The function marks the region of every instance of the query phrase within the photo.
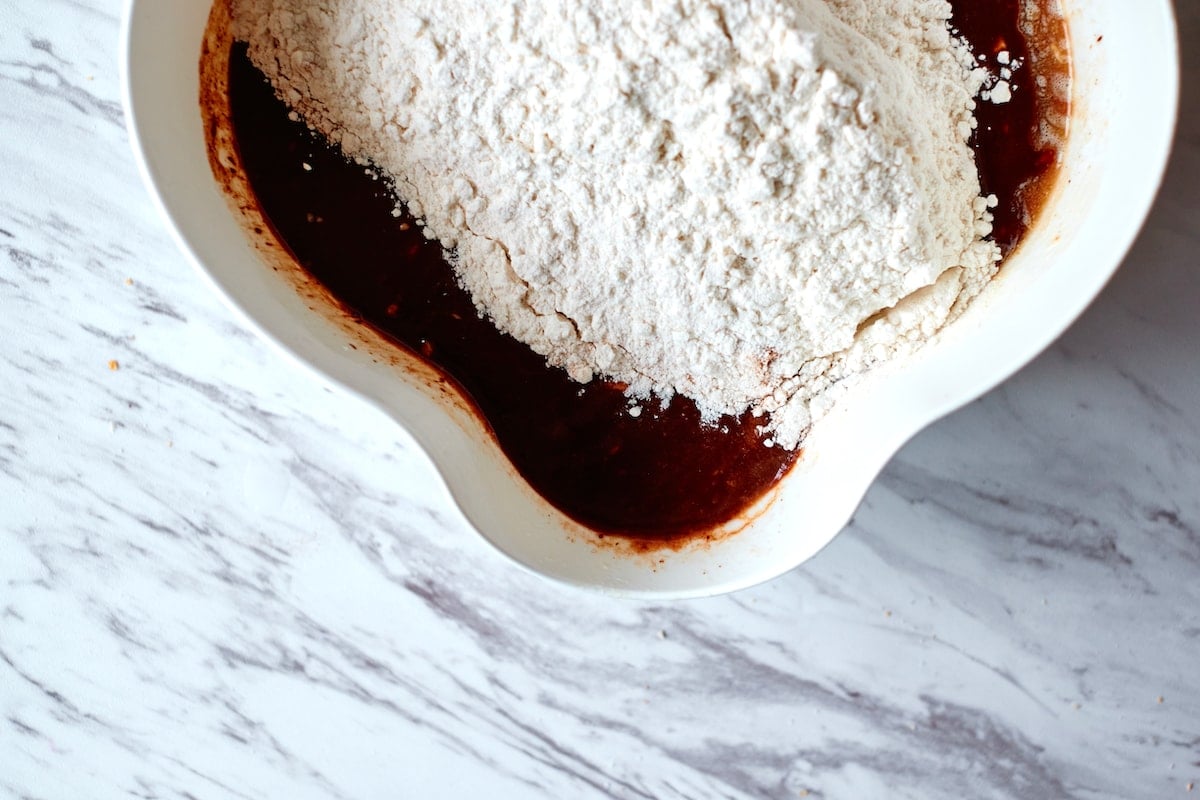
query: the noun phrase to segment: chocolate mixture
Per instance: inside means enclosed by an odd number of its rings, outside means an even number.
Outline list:
[[[541,495],[572,518],[600,533],[666,544],[701,536],[740,514],[785,475],[801,453],[764,446],[750,414],[705,426],[693,402],[677,396],[669,404],[647,403],[639,417],[630,416],[623,386],[594,381],[582,386],[479,316],[469,296],[458,286],[438,244],[426,241],[414,218],[393,216],[394,200],[387,185],[312,134],[303,123],[289,120],[289,111],[247,57],[245,44],[235,44],[230,63],[230,100],[233,131],[246,175],[274,232],[302,266],[358,317],[445,372],[461,387],[516,468]],[[1006,255],[1016,246],[1050,188],[1057,159],[1056,141],[1046,135],[1046,123],[1065,124],[1066,112],[1049,91],[1036,91],[1034,77],[1065,78],[1065,28],[1055,16],[1025,14],[1025,0],[955,0],[955,24],[979,52],[991,56],[1003,49],[1027,62],[1013,81],[1017,90],[1007,105],[980,104],[974,145],[984,193],[999,196],[994,235]]]

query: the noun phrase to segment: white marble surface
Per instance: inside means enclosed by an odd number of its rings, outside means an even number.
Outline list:
[[[849,529],[812,563],[768,585],[730,597],[676,604],[634,603],[584,595],[540,581],[499,560],[457,520],[424,459],[402,431],[360,403],[317,386],[238,325],[176,253],[137,179],[123,129],[116,76],[118,0],[3,0],[0,12],[0,796],[18,798],[362,798],[385,797],[593,798],[1184,798],[1200,776],[1200,357],[1200,2],[1180,0],[1186,63],[1184,116],[1168,182],[1146,231],[1105,295],[1055,347],[1000,389],[923,433],[885,470]]]

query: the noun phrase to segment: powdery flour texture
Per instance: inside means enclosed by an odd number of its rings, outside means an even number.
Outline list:
[[[481,4],[453,0],[234,0],[235,32],[281,96],[314,130],[391,176],[398,196],[443,246],[481,313],[581,382],[600,376],[628,384],[631,397],[687,395],[708,415],[767,411],[776,442],[792,448],[848,378],[925,340],[959,312],[994,273],[999,258],[970,148],[973,99],[983,79],[965,44],[951,35],[946,0],[533,0]]]

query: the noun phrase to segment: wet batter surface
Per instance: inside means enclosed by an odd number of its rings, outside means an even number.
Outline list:
[[[1014,88],[1011,101],[1002,105],[979,100],[975,115],[978,125],[972,140],[983,195],[994,194],[999,198],[992,236],[1006,256],[1016,247],[1038,214],[1052,187],[1069,118],[1069,91],[1070,71],[1066,23],[1061,16],[1044,11],[1042,3],[1025,0],[952,0],[954,27],[970,42],[975,53],[986,56],[989,69],[997,68],[996,55],[1007,51],[1010,62],[1021,63],[1010,82]]]
[[[386,184],[289,117],[289,111],[248,58],[244,44],[234,44],[229,75],[231,121],[243,168],[265,217],[297,262],[363,321],[439,368],[463,389],[513,465],[541,495],[572,518],[599,533],[654,543],[680,543],[704,536],[746,510],[782,478],[802,454],[766,446],[757,430],[762,421],[747,414],[704,425],[693,402],[677,396],[669,404],[643,403],[640,415],[631,417],[623,386],[596,381],[582,386],[479,316],[468,294],[459,287],[439,245],[426,241],[414,218],[393,215],[395,200]],[[1057,159],[1056,143],[1045,135],[1048,101],[1032,88],[1040,65],[1036,57],[1018,74],[1013,101],[1000,107],[981,102],[975,145],[984,192],[997,194],[996,239],[1006,254],[1020,241],[1048,188]],[[1054,35],[1023,20],[1020,0],[959,0],[954,22],[978,51],[990,55],[1004,48],[1018,58],[1029,57],[1029,44]]]

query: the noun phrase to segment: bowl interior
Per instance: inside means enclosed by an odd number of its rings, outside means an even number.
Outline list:
[[[704,545],[646,555],[605,545],[542,501],[518,476],[464,403],[451,401],[417,364],[380,358],[368,348],[351,349],[355,335],[328,313],[317,313],[287,276],[267,268],[211,174],[199,104],[198,60],[211,0],[129,0],[124,30],[124,85],[128,124],[143,173],[182,250],[244,320],[285,353],[326,380],[377,404],[407,428],[424,448],[467,518],[494,547],[536,572],[564,582],[615,593],[656,597],[709,595],[755,584],[791,569],[816,553],[844,526],[877,473],[906,440],[931,421],[988,390],[1024,365],[1057,337],[1095,297],[1129,248],[1153,200],[1167,159],[1177,106],[1178,70],[1174,22],[1169,0],[1117,4],[1099,0],[1062,0],[1070,22],[1076,78],[1071,135],[1058,188],[1037,225],[994,282],[964,316],[915,357],[873,373],[851,390],[813,431],[800,462],[774,493],[734,526],[746,525],[738,534]]]

